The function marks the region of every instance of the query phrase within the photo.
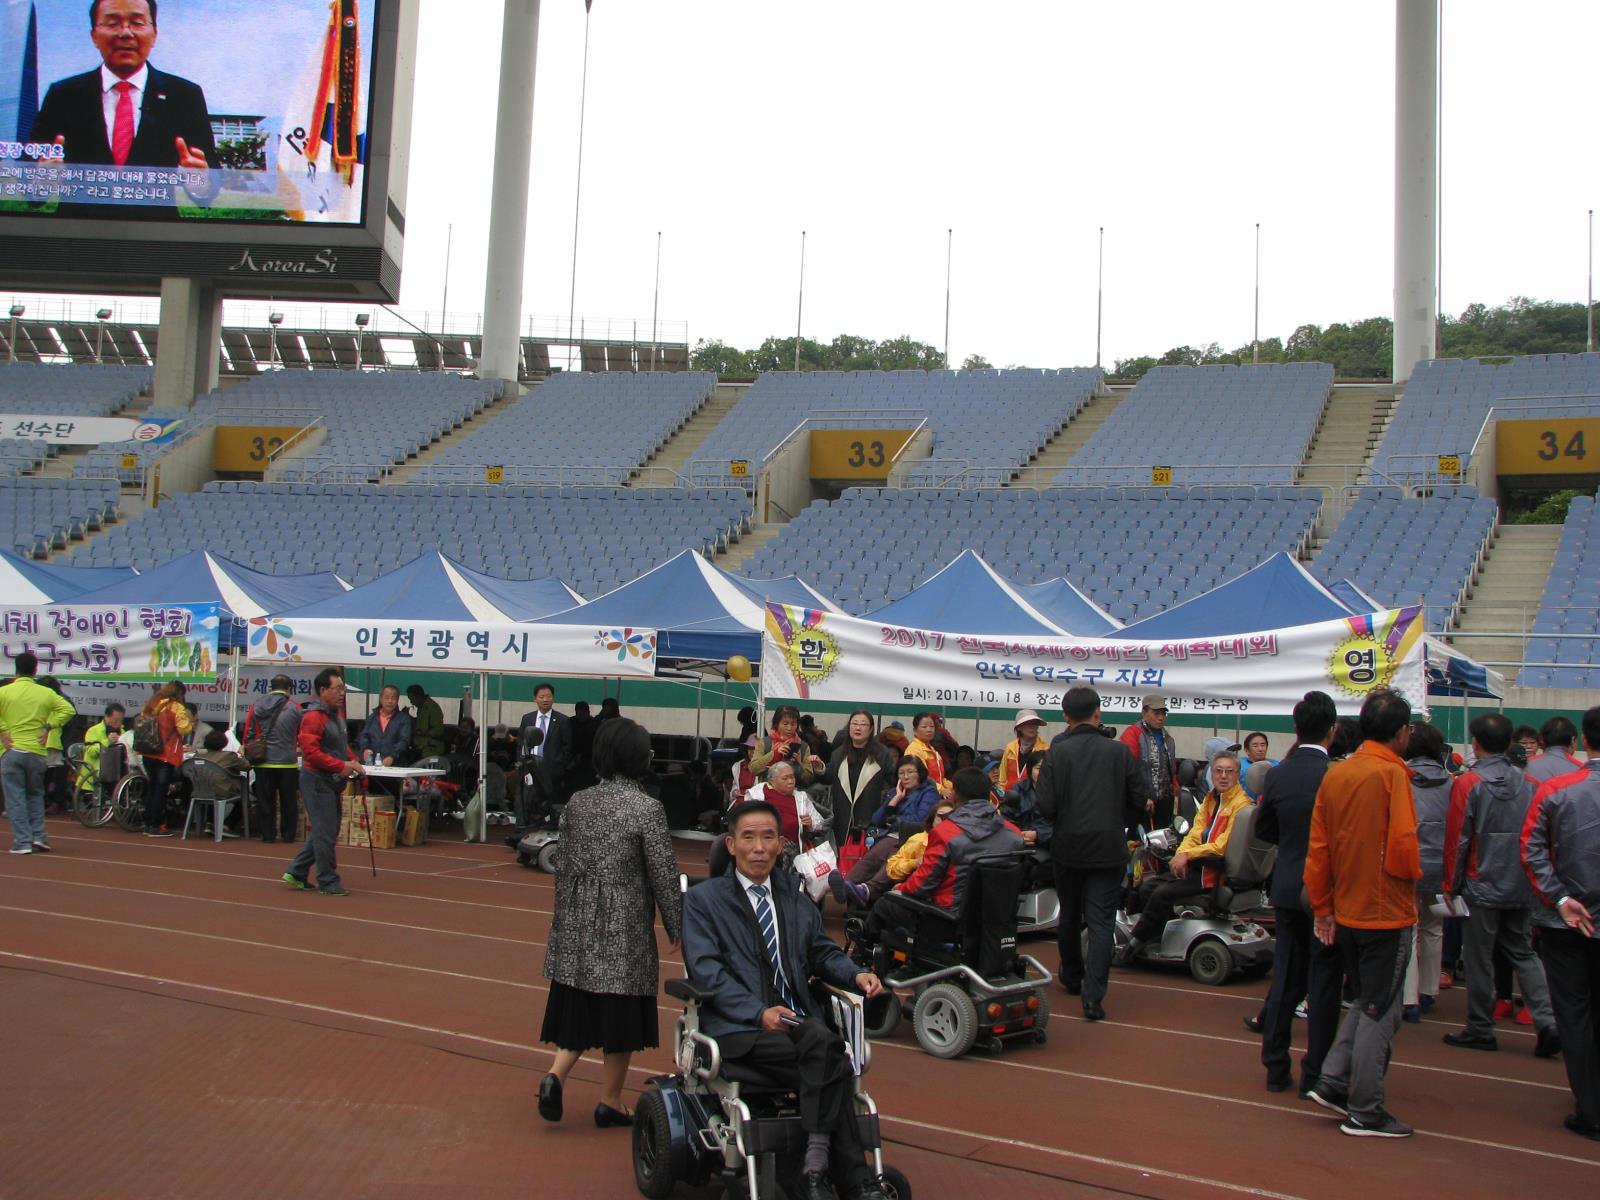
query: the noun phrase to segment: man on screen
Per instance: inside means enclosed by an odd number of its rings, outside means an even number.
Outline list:
[[[200,169],[216,165],[216,151],[204,93],[196,83],[149,67],[148,59],[157,39],[157,0],[93,0],[90,8],[91,38],[103,61],[99,68],[52,83],[38,112],[28,140],[61,146],[67,163]]]

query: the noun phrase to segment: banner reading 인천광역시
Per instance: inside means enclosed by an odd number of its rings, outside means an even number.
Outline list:
[[[49,605],[0,608],[0,654],[9,659],[29,650],[38,657],[39,674],[65,678],[117,678],[125,680],[204,680],[215,676],[220,626],[219,606],[216,602],[160,605],[79,604],[67,602]]]
[[[1161,693],[1174,713],[1287,715],[1308,689],[1324,690],[1340,704],[1357,703],[1376,687],[1394,688],[1421,713],[1426,703],[1422,609],[1416,606],[1315,624],[1239,635],[1157,641],[1108,638],[979,637],[903,627],[769,602],[763,645],[763,694],[769,699],[939,707],[1058,708],[1065,690],[1078,685],[1095,687],[1107,712],[1138,713],[1142,695]]]

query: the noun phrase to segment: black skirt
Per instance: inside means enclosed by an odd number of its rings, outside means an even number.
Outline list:
[[[659,1045],[658,1016],[655,996],[638,996],[591,992],[551,980],[540,1040],[564,1050],[581,1051],[597,1048],[608,1054],[633,1052]]]

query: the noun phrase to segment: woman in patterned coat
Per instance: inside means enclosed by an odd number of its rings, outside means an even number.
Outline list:
[[[650,771],[651,753],[648,731],[629,719],[617,718],[600,725],[594,737],[593,765],[602,782],[573,795],[561,816],[554,917],[542,973],[551,985],[540,1038],[558,1047],[551,1068],[540,1084],[538,1109],[545,1120],[561,1120],[563,1085],[583,1051],[599,1048],[604,1056],[601,1096],[593,1116],[598,1127],[630,1125],[632,1115],[623,1107],[622,1090],[632,1052],[659,1044],[656,1001],[658,961],[653,921],[658,910],[670,944],[677,945],[681,928],[681,903],[676,866],[664,810],[639,784]]]

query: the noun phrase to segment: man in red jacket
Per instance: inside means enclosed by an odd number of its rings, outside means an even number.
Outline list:
[[[340,796],[344,780],[366,774],[351,750],[342,713],[346,688],[342,675],[332,668],[321,671],[313,681],[317,699],[306,707],[301,718],[297,738],[302,763],[299,778],[300,795],[308,816],[308,838],[282,878],[285,883],[302,890],[307,889],[309,872],[314,862],[318,873],[317,889],[322,895],[347,896],[336,869],[335,844],[340,822]]]

